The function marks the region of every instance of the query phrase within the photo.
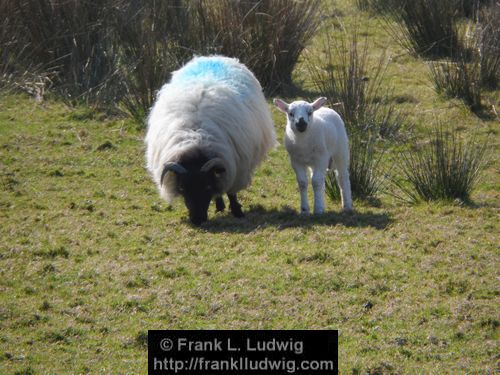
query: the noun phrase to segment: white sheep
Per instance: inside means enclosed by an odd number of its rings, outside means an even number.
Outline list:
[[[148,120],[148,128],[145,140],[147,167],[162,197],[171,202],[175,196],[182,195],[189,212],[191,222],[198,225],[207,220],[207,209],[213,197],[218,211],[225,209],[222,194],[227,193],[232,214],[238,217],[244,216],[235,194],[249,185],[256,166],[264,159],[268,152],[277,142],[270,112],[259,83],[252,73],[236,59],[219,56],[195,57],[180,69],[174,72],[170,81],[161,88]]]
[[[328,169],[334,169],[338,185],[340,189],[343,210],[352,211],[352,202],[349,175],[349,151],[348,140],[344,124],[338,113],[329,108],[322,107],[327,99],[323,97],[310,103],[303,101],[296,101],[289,104],[279,99],[273,100],[279,110],[287,114],[287,122],[285,136],[285,146],[289,154],[290,160],[295,173],[300,191],[301,203],[301,213],[308,214],[309,208],[307,192],[308,182],[307,169],[312,168],[312,184],[314,192],[314,214],[320,214],[324,212],[325,177]]]

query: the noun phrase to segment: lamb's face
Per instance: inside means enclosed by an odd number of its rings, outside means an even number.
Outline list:
[[[287,114],[287,126],[291,128],[295,132],[302,133],[306,131],[308,127],[312,120],[314,111],[318,109],[325,103],[327,99],[323,97],[316,99],[313,103],[309,103],[305,101],[294,101],[290,105],[278,98],[274,99],[274,103],[278,108],[281,111]]]
[[[305,132],[312,118],[314,110],[312,105],[304,101],[295,101],[289,105],[287,113],[288,124],[293,130],[301,133]]]

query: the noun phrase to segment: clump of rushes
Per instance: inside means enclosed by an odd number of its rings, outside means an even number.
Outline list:
[[[321,23],[320,12],[321,0],[304,0],[292,2],[288,0],[248,1],[218,0],[139,1],[101,0],[98,5],[90,1],[68,0],[25,0],[19,2],[0,0],[0,14],[8,15],[0,20],[0,86],[4,86],[18,76],[27,72],[49,77],[50,88],[73,105],[82,102],[107,106],[116,105],[142,124],[161,85],[169,79],[172,72],[196,55],[220,54],[238,58],[254,72],[268,94],[292,85],[292,73],[301,54]]]
[[[469,107],[472,112],[477,112],[482,108],[481,99],[481,94],[482,90],[481,83],[481,74],[480,61],[475,58],[470,58],[465,50],[461,50],[455,57],[454,61],[446,60],[429,62],[430,74],[432,80],[434,84],[434,88],[437,93],[449,98],[459,98]]]
[[[393,6],[380,2],[379,8],[384,10],[386,15],[386,25],[395,38],[398,43],[412,54],[424,57],[444,57],[451,56],[452,52],[457,50],[459,42],[459,34],[458,19],[460,15],[458,11],[460,0],[413,0],[402,2],[400,6]]]
[[[500,78],[500,3],[496,3],[487,8],[483,8],[480,13],[476,33],[476,46],[475,50],[479,52],[481,76],[481,83],[484,88],[491,89],[497,89]]]
[[[308,68],[312,82],[316,90],[329,99],[331,103],[340,102],[335,108],[344,120],[348,134],[370,132],[384,138],[396,138],[407,119],[401,112],[397,111],[389,98],[392,90],[382,86],[383,80],[387,65],[385,55],[381,55],[373,64],[368,55],[368,42],[359,43],[357,29],[353,30],[348,38],[345,32],[338,32],[333,36],[334,30],[328,27],[323,30],[321,54],[308,56]]]
[[[448,60],[434,61],[429,62],[430,76],[437,93],[449,98],[459,98],[475,113],[479,113],[483,107],[481,100],[484,89],[496,89],[498,86],[500,66],[500,25],[498,19],[500,15],[500,6],[493,6],[481,11],[477,22],[466,26],[461,33],[460,42]]]
[[[358,133],[350,134],[349,142],[350,154],[349,177],[350,177],[351,189],[353,199],[362,200],[368,200],[373,199],[380,190],[384,180],[381,174],[380,164],[383,155],[383,151],[379,150],[376,145],[377,141],[376,137],[369,135],[362,135]],[[332,201],[340,201],[340,192],[336,180],[334,170],[329,172],[325,181],[325,191],[327,195]]]
[[[477,183],[486,160],[487,142],[479,142],[474,134],[466,141],[462,141],[456,128],[449,130],[445,129],[442,124],[438,124],[424,143],[405,150],[398,155],[400,160],[399,171],[403,179],[392,179],[398,191],[395,195],[404,200],[414,203],[422,201],[447,200],[459,200],[463,202],[470,202],[470,196]]]
[[[356,5],[360,10],[373,12],[376,13],[385,13],[390,10],[393,9],[401,4],[401,0],[356,0]]]

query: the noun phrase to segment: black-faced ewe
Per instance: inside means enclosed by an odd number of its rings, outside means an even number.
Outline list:
[[[295,173],[300,191],[301,203],[301,213],[308,214],[309,210],[307,193],[308,181],[307,169],[312,168],[312,184],[314,192],[314,213],[319,214],[324,212],[325,177],[328,169],[334,169],[336,177],[340,190],[343,210],[348,211],[352,210],[352,202],[349,175],[349,151],[348,140],[344,124],[340,116],[334,110],[322,107],[327,99],[323,97],[311,103],[303,101],[296,101],[289,104],[279,99],[273,100],[279,110],[287,114],[287,122],[285,136],[285,146],[289,154],[290,160]]]
[[[276,140],[273,122],[259,82],[249,70],[235,59],[220,56],[196,57],[173,74],[170,82],[162,87],[148,119],[148,131],[145,139],[147,167],[158,188],[160,195],[170,203],[175,196],[182,195],[188,209],[191,222],[197,226],[207,220],[210,201],[214,198],[218,212],[224,210],[223,194],[227,193],[232,214],[237,217],[242,217],[243,213],[236,194],[249,185],[255,168],[265,157],[270,149],[276,144]]]

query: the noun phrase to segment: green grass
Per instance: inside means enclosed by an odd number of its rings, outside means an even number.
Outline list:
[[[247,217],[241,220],[210,208],[210,221],[197,229],[188,224],[186,209],[180,201],[169,207],[161,201],[144,167],[143,133],[129,120],[109,118],[84,107],[71,108],[50,99],[40,103],[21,95],[0,96],[0,373],[146,373],[147,360],[146,334],[148,329],[299,329],[339,329],[340,373],[480,373],[494,371],[498,356],[499,324],[498,265],[498,139],[494,121],[481,120],[457,102],[438,99],[428,81],[425,62],[403,54],[384,33],[377,20],[365,18],[368,37],[373,39],[374,53],[387,44],[392,61],[387,79],[395,88],[395,101],[415,119],[415,132],[425,132],[435,118],[460,125],[463,138],[475,127],[482,137],[491,137],[493,158],[472,198],[473,204],[433,203],[410,206],[394,200],[390,194],[381,195],[377,206],[355,201],[355,214],[341,214],[339,204],[328,201],[326,215],[299,217],[299,198],[294,175],[282,144],[257,171],[252,186],[240,195]],[[354,8],[346,2],[339,5],[343,13],[342,22],[353,22]],[[273,109],[278,135],[282,139],[285,119]]]

